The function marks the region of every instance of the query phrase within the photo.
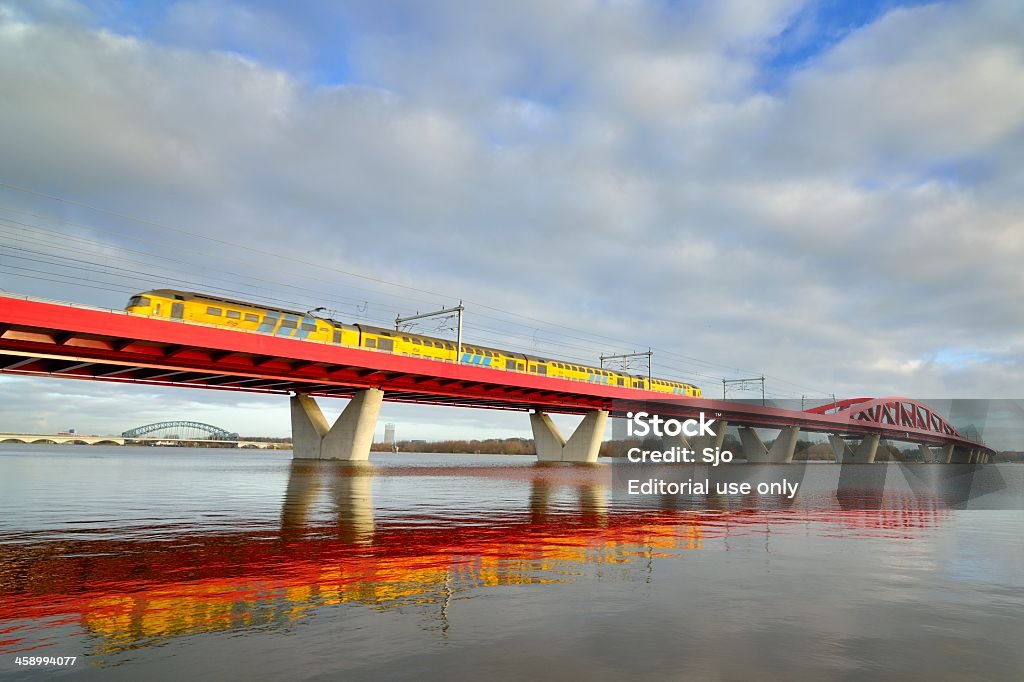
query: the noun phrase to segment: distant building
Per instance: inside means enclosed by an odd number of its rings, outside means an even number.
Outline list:
[[[386,423],[384,433],[384,443],[387,445],[394,445],[395,441],[395,423]]]

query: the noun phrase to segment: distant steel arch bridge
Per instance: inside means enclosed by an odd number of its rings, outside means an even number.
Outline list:
[[[194,421],[179,420],[175,421],[164,421],[141,426],[122,432],[122,438],[153,438],[164,437],[182,440],[204,440],[237,441],[239,436],[222,428],[212,425]]]

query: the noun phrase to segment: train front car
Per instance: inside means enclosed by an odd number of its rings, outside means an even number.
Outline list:
[[[183,312],[184,304],[178,300],[179,306],[174,308],[176,300],[174,296],[175,292],[168,290],[152,290],[133,295],[125,308],[126,312],[137,315],[148,316],[171,317],[173,307],[176,312]]]

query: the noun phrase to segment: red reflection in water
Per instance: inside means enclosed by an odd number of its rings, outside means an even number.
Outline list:
[[[0,653],[21,652],[53,645],[48,633],[61,626],[99,637],[98,652],[143,646],[177,634],[288,622],[323,604],[356,603],[382,608],[409,603],[446,603],[453,595],[469,589],[499,585],[550,583],[578,579],[572,569],[584,564],[628,564],[654,556],[678,556],[681,551],[705,548],[712,539],[783,530],[790,524],[813,525],[822,537],[842,532],[908,538],[940,522],[945,513],[934,504],[914,498],[887,501],[887,509],[667,510],[609,509],[606,474],[594,469],[528,469],[477,471],[472,476],[520,477],[533,483],[528,509],[485,523],[463,518],[405,517],[401,523],[376,521],[368,487],[373,473],[325,468],[320,464],[296,465],[288,482],[280,532],[245,532],[192,535],[171,541],[144,539],[54,541],[0,546]],[[326,487],[334,500],[337,520],[329,524],[309,522],[310,504]],[[549,510],[553,491],[575,490],[579,503],[575,510]]]

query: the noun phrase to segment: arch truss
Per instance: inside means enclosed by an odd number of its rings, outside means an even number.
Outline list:
[[[864,422],[886,426],[924,431],[938,435],[961,439],[965,437],[944,418],[929,406],[911,399],[895,397],[885,398],[855,398],[829,403],[806,411],[814,413],[848,417],[853,422]]]
[[[166,433],[185,440],[201,439],[206,440],[222,440],[229,441],[238,440],[238,434],[229,432],[219,427],[204,423],[192,421],[179,420],[159,422],[130,429],[121,434],[126,438],[136,438],[153,437],[157,434]]]

